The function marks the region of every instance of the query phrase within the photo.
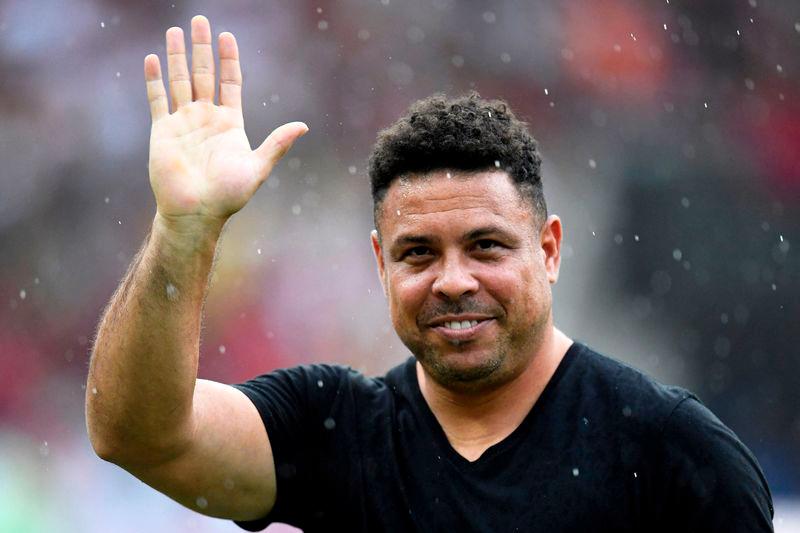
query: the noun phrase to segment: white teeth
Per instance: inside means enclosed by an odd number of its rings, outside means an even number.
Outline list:
[[[443,324],[445,328],[456,330],[466,329],[477,326],[478,322],[477,320],[465,320],[463,321],[450,321]]]

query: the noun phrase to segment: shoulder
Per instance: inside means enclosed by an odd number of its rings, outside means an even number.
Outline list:
[[[568,370],[584,401],[595,406],[613,419],[621,419],[646,425],[655,430],[660,430],[677,405],[689,398],[694,398],[693,394],[685,389],[664,384],[640,370],[620,361],[596,351],[583,344],[575,343],[573,358]]]

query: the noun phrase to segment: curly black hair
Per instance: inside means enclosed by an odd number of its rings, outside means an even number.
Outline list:
[[[517,119],[506,102],[499,100],[483,100],[476,92],[450,99],[440,93],[414,102],[403,117],[379,133],[369,161],[369,168],[376,228],[382,202],[392,182],[403,176],[446,169],[471,172],[501,168],[508,173],[523,196],[530,201],[539,224],[546,219],[547,211],[541,180],[541,159],[536,142],[529,132],[525,123]]]

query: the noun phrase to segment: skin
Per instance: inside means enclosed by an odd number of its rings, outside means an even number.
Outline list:
[[[207,515],[243,520],[261,518],[273,507],[276,489],[274,462],[263,423],[251,400],[233,387],[197,378],[202,307],[220,234],[227,219],[245,205],[296,139],[309,130],[304,123],[294,122],[278,127],[253,151],[244,130],[241,102],[241,72],[235,36],[226,32],[218,36],[219,82],[217,86],[210,24],[205,17],[195,16],[191,23],[192,66],[187,63],[183,31],[175,26],[166,32],[170,98],[168,101],[157,55],[147,55],[143,64],[151,118],[149,176],[157,206],[151,233],[103,314],[92,352],[87,385],[86,416],[89,438],[98,456],[121,466],[146,483],[188,507]]]
[[[504,171],[489,171],[466,174],[443,170],[392,182],[384,199],[379,217],[380,235],[373,231],[372,242],[378,270],[389,305],[392,322],[401,340],[416,355],[420,388],[455,449],[471,460],[512,432],[528,413],[572,342],[552,325],[552,286],[558,279],[562,230],[559,218],[553,215],[540,222],[526,199],[522,198],[509,176]],[[442,323],[454,320],[478,320],[478,326],[454,332]]]

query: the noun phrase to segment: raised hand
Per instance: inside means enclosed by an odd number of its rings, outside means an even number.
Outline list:
[[[219,35],[218,46],[220,60],[219,103],[215,104],[215,68],[210,25],[206,18],[198,15],[191,20],[192,66],[190,75],[187,63],[183,31],[177,27],[170,28],[166,34],[169,83],[172,113],[168,103],[158,56],[152,54],[145,57],[144,68],[152,121],[149,168],[151,186],[155,195],[158,214],[169,221],[187,217],[198,220],[223,221],[242,208],[269,174],[275,164],[308,128],[302,122],[291,122],[277,128],[253,151],[245,134],[241,103],[242,80],[237,43],[233,35],[227,31]]]

